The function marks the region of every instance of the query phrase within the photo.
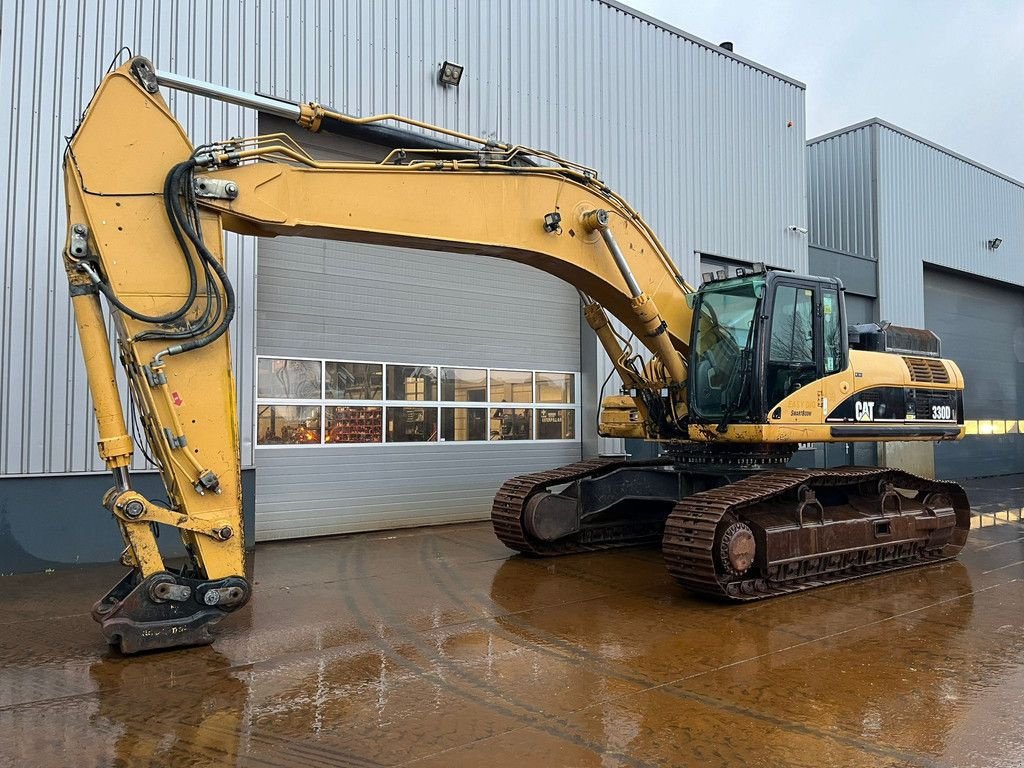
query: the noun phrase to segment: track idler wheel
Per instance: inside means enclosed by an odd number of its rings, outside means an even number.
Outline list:
[[[742,522],[734,522],[726,528],[721,537],[718,550],[719,564],[724,572],[736,576],[742,576],[753,566],[756,553],[756,543],[754,535],[749,526]]]
[[[252,594],[249,582],[242,577],[231,577],[215,580],[196,579],[165,571],[142,579],[138,571],[132,570],[92,607],[92,617],[101,625],[101,629],[109,644],[118,645],[122,653],[127,654],[178,647],[210,644],[214,639],[210,629],[229,613],[243,606]]]

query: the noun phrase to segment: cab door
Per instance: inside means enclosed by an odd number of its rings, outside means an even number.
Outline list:
[[[779,401],[822,378],[842,371],[847,367],[848,349],[841,286],[831,281],[825,282],[783,276],[775,281],[772,287],[767,337],[762,347],[763,405],[766,414],[771,412]]]
[[[763,401],[765,410],[770,412],[778,402],[821,377],[822,364],[821,322],[819,313],[820,301],[817,284],[783,278],[775,281],[768,327],[768,337],[763,348]]]

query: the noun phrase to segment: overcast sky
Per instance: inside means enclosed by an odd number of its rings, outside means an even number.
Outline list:
[[[736,53],[806,83],[807,135],[808,139],[871,117],[881,118],[1018,179],[1024,180],[1024,0],[936,1],[903,0],[847,2],[827,0],[702,0],[696,3],[667,0],[623,0],[627,5],[713,43],[734,41]]]

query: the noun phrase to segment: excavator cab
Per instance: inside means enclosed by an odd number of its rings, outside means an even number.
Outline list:
[[[848,356],[842,284],[838,279],[802,276],[759,268],[749,272],[740,268],[733,277],[723,271],[705,275],[706,279],[692,300],[695,317],[692,340],[693,360],[689,371],[690,411],[695,419],[725,425],[731,423],[767,423],[772,410],[779,402],[811,382],[846,369]]]

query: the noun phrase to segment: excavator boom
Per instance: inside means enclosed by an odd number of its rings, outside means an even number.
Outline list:
[[[223,265],[224,230],[264,236],[299,235],[472,253],[526,263],[570,282],[582,292],[590,319],[623,379],[636,389],[683,388],[690,316],[685,294],[691,290],[643,220],[590,170],[541,153],[453,134],[452,139],[479,144],[455,151],[402,152],[379,164],[316,162],[285,135],[265,136],[195,149],[160,95],[157,73],[147,60],[137,57],[104,78],[68,148],[64,164],[69,225],[65,264],[99,426],[99,451],[116,480],[103,502],[116,518],[127,545],[121,560],[133,570],[93,611],[110,638],[128,651],[208,641],[211,621],[244,604],[251,592],[244,575],[237,417],[227,332],[236,302]],[[120,356],[153,453],[167,487],[169,506],[152,501],[132,488],[128,470],[134,448],[126,426],[109,348],[100,296],[110,304]],[[626,357],[604,310],[627,326],[659,359],[658,376],[647,375]],[[156,545],[153,522],[179,528],[190,557],[185,571],[171,574]],[[282,104],[172,77],[169,83],[281,113]],[[293,111],[309,128],[345,117],[308,105]]]

